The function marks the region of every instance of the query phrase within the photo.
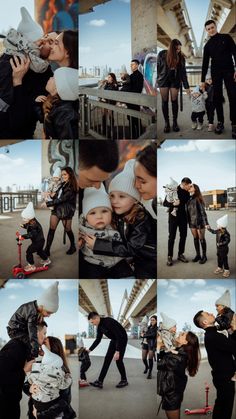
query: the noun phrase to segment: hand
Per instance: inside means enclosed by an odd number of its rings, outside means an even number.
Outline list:
[[[96,238],[95,236],[87,235],[86,236],[85,234],[84,239],[88,247],[92,250],[93,250],[95,244]]]
[[[191,91],[190,87],[189,89],[185,89],[185,90],[188,96],[189,95],[190,97]]]
[[[178,206],[180,204],[180,200],[178,199],[176,200],[174,200],[173,204],[174,206]]]
[[[10,62],[13,72],[12,71],[13,85],[14,87],[22,84],[22,81],[24,76],[27,72],[29,68],[30,64],[30,60],[29,57],[20,60],[19,57],[15,56],[14,55],[14,59],[12,58],[11,57]]]
[[[113,360],[118,361],[120,356],[120,355],[119,351],[116,351],[114,355]]]
[[[47,97],[43,95],[38,96],[35,100],[35,102],[40,103],[42,103],[46,101]]]
[[[29,389],[29,391],[30,393],[35,395],[36,394],[39,392],[39,388],[36,384],[32,384]]]
[[[25,374],[31,371],[33,363],[35,362],[35,359],[31,360],[27,362],[26,360],[25,364],[24,369]]]
[[[236,329],[236,314],[234,313],[231,323],[231,328],[234,332]]]
[[[205,82],[201,82],[201,86],[200,87],[203,92],[205,91]]]
[[[209,230],[210,229],[210,225],[206,225],[205,228],[205,229]]]
[[[89,349],[85,348],[86,352],[89,353],[91,352]]]
[[[34,405],[33,408],[33,415],[36,419],[37,417],[37,411]]]

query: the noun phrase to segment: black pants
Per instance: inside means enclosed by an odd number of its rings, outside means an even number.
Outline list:
[[[226,247],[218,248],[217,251],[217,255],[218,267],[223,268],[227,270],[229,270],[228,259],[228,253],[229,249],[227,245]]]
[[[213,102],[208,102],[208,104],[206,100],[206,109],[207,113],[208,121],[209,124],[213,124],[214,122],[215,105]]]
[[[194,122],[200,121],[198,122],[203,123],[203,118],[205,114],[205,111],[201,111],[203,112],[192,112],[191,116],[191,120]]]
[[[218,381],[214,379],[213,378],[213,383],[216,389],[217,393],[213,412],[213,416],[212,419],[231,419],[232,417],[233,406],[234,402],[235,388],[235,384],[232,380],[226,381]]]
[[[98,379],[99,381],[103,382],[104,379],[107,373],[111,363],[114,355],[116,351],[116,342],[112,340],[111,340],[106,354],[105,357],[103,365]],[[127,344],[127,337],[125,341],[125,339],[122,340],[119,353],[120,353],[119,359],[120,360],[116,361],[116,364],[121,376],[121,380],[127,380],[125,368],[123,361],[123,359]]]
[[[130,135],[131,139],[133,139],[137,138],[141,135],[142,131],[142,127],[141,122],[142,121],[137,118],[132,116],[128,116],[128,117],[130,124]],[[128,108],[134,110],[140,111],[140,105],[128,104]]]
[[[179,242],[178,255],[180,255],[184,253],[187,234],[187,220],[185,216],[184,217],[184,218],[179,215],[176,217],[170,214],[169,215],[169,228],[168,249],[168,256],[174,257],[173,256],[173,254],[174,244],[176,236],[177,228],[179,228],[180,238]]]
[[[4,396],[0,396],[0,415],[1,419],[20,419],[20,401],[18,400],[13,400],[12,398],[8,399],[7,400]]]
[[[217,71],[212,68],[212,80],[214,88],[214,103],[215,103],[218,121],[224,122],[223,104],[223,81],[224,81],[229,101],[230,113],[230,118],[232,125],[236,125],[236,114],[235,110],[236,96],[236,83],[233,78],[234,74],[233,70],[231,71]]]
[[[33,253],[37,253],[43,260],[47,260],[49,258],[43,249],[45,240],[42,241],[33,243],[27,248],[26,255],[26,259],[29,264],[33,265],[34,263]]]

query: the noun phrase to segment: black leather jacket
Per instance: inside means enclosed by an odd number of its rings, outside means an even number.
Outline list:
[[[196,228],[203,228],[210,223],[208,223],[207,215],[206,213],[204,204],[198,201],[196,197],[193,194],[193,197],[192,195],[187,203],[187,212],[189,227]]]
[[[164,87],[168,84],[171,72],[172,71],[168,68],[166,58],[167,50],[163,50],[158,54],[157,61],[157,77],[158,87]],[[185,89],[189,89],[189,84],[187,78],[185,63],[185,60],[183,56],[182,57],[180,63],[177,67],[174,72],[174,77],[173,81],[177,88],[181,87],[180,86],[180,85],[182,81]]]
[[[74,191],[72,187],[73,186],[68,183],[63,182],[60,187],[57,191],[55,196],[51,199],[53,200],[47,202],[47,207],[54,206],[54,210],[53,210],[58,217],[58,218],[63,219],[71,219],[74,215],[76,208],[76,191]],[[59,216],[59,213],[65,215],[62,217]]]
[[[228,307],[224,307],[224,309],[223,313],[217,315],[216,317],[216,321],[218,324],[217,329],[220,330],[226,330],[230,329],[232,320],[235,312]]]
[[[147,340],[148,346],[150,350],[154,350],[155,352],[156,346],[157,330],[157,326],[149,326],[147,330],[143,336],[142,334],[142,338]]]
[[[209,227],[208,231],[216,235],[216,242],[217,248],[224,248],[224,247],[228,248],[228,244],[230,243],[230,234],[227,230],[226,228],[222,229],[223,230],[217,229],[215,230],[210,228]]]
[[[33,243],[37,243],[44,242],[45,239],[44,238],[43,230],[41,225],[34,217],[34,222],[33,224],[27,223],[23,225],[23,229],[24,227],[27,231],[27,234],[23,234],[22,237],[24,237],[26,239],[31,239]]]
[[[7,330],[10,337],[12,338],[23,335],[29,335],[29,340],[31,347],[31,354],[33,358],[38,356],[39,347],[37,335],[38,313],[36,300],[24,304],[19,307],[13,315],[9,321]]]

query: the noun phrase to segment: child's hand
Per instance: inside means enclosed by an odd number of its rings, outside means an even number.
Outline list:
[[[95,236],[87,235],[87,233],[84,237],[84,239],[88,247],[92,250],[93,250],[95,244],[96,238]]]
[[[173,204],[174,206],[178,206],[180,204],[180,200],[178,199],[176,200],[174,200]]]
[[[209,230],[211,228],[210,225],[206,225],[205,228],[205,229]]]
[[[42,103],[46,101],[47,97],[43,95],[39,95],[41,96],[36,97],[35,102]]]
[[[32,384],[29,389],[29,391],[30,393],[35,395],[36,394],[39,392],[39,388],[38,385],[34,384]]]
[[[37,411],[34,405],[33,406],[33,415],[36,419],[37,417]]]
[[[113,360],[118,361],[120,356],[120,355],[119,351],[116,351],[114,355]]]

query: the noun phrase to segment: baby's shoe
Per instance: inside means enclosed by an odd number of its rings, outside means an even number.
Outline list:
[[[44,265],[42,266],[46,266],[50,264],[51,264],[51,260],[48,258],[47,260],[43,260],[43,259],[40,260],[40,264]]]
[[[28,272],[32,272],[36,270],[36,266],[34,265],[29,264],[24,267],[24,271]]]
[[[209,124],[208,127],[208,132],[213,132],[214,130],[214,124]]]
[[[219,274],[224,272],[224,270],[222,268],[218,267],[217,268],[214,272],[215,274]]]
[[[197,125],[197,130],[202,130],[203,127],[203,123],[198,122]]]
[[[192,122],[192,128],[194,131],[197,127],[197,122]]]
[[[223,277],[228,278],[230,275],[230,271],[228,270],[224,270],[223,275]]]

